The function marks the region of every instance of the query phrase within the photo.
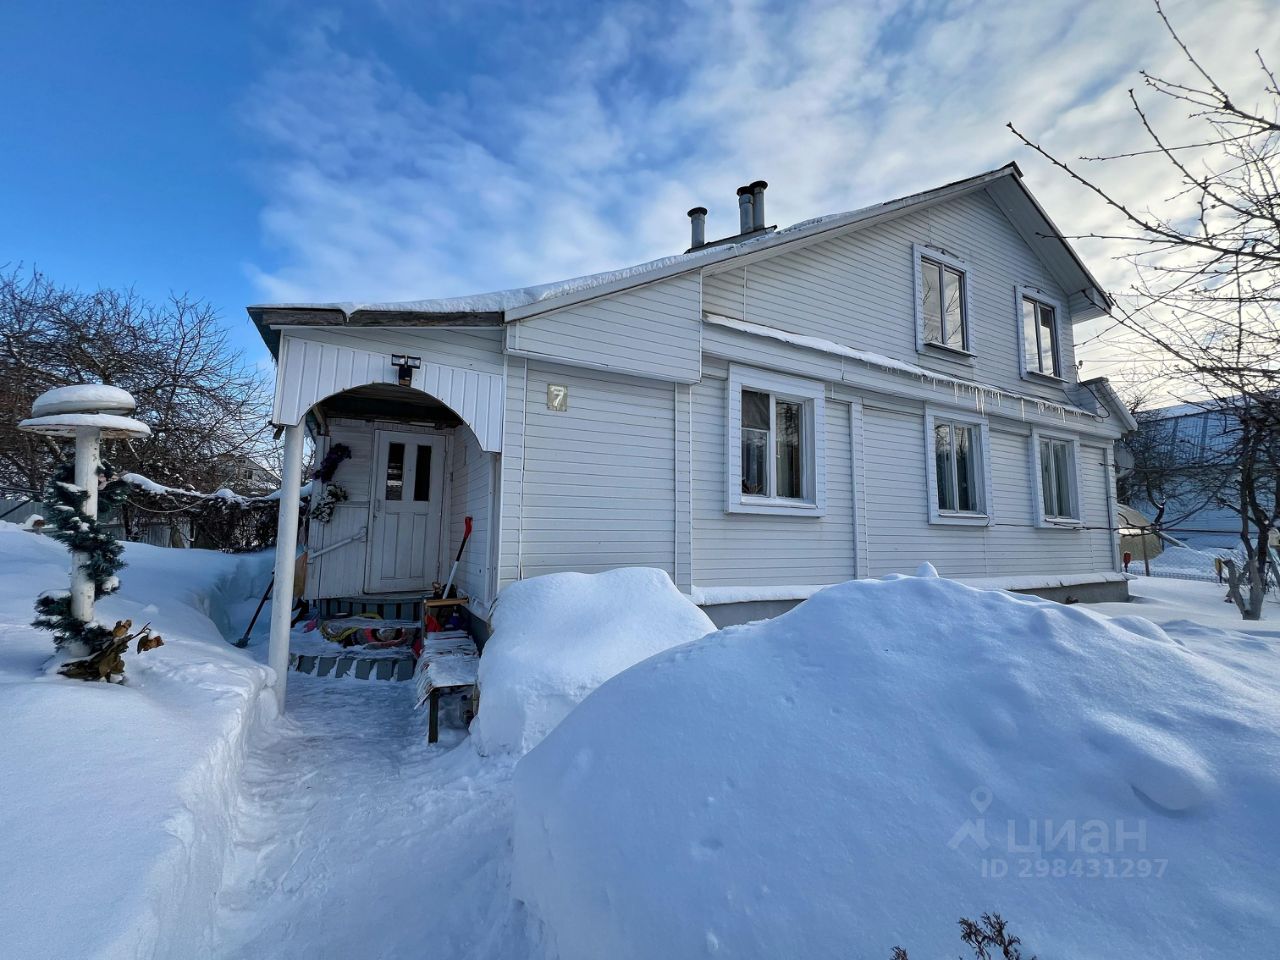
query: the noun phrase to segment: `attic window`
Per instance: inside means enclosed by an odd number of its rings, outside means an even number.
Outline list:
[[[922,351],[930,347],[941,348],[963,354],[970,353],[968,283],[967,268],[964,262],[940,251],[917,244],[913,246],[915,265],[917,348]]]
[[[1020,364],[1024,377],[1033,378],[1037,376],[1062,380],[1064,365],[1059,325],[1065,313],[1060,302],[1033,288],[1018,287],[1016,291],[1017,319],[1021,351]]]

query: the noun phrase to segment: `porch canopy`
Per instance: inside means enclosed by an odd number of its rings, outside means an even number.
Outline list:
[[[272,420],[280,426],[296,426],[316,404],[333,395],[368,385],[399,383],[399,373],[389,354],[358,349],[343,345],[284,336],[280,344],[276,387]],[[484,452],[496,453],[501,451],[504,392],[503,378],[497,375],[434,362],[422,356],[420,368],[412,370],[411,388],[433,397],[452,410],[473,432]]]
[[[304,337],[283,336],[277,339],[277,375],[272,421],[285,429],[282,490],[300,490],[302,475],[302,423],[307,414],[326,399],[366,388],[375,403],[386,388],[407,387],[439,402],[470,428],[482,450],[493,455],[501,452],[505,386],[503,376],[431,361],[429,345],[423,345],[423,356],[412,358],[418,365],[409,372],[409,383],[403,383],[401,365],[390,354]],[[286,683],[293,580],[298,531],[299,497],[282,495],[279,512],[268,662],[276,673],[275,690],[278,706],[283,709]]]

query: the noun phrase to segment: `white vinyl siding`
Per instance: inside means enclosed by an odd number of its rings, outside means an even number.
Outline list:
[[[622,566],[649,566],[675,573],[675,392],[672,384],[530,362],[523,420],[523,469],[519,524],[519,575],[524,578],[559,571],[597,572]],[[552,383],[568,387],[568,410],[557,412],[547,409],[547,386]]]
[[[511,354],[547,361],[679,382],[694,382],[700,377],[700,281],[696,272],[617,293],[604,298],[506,324],[506,347]]]
[[[520,578],[522,503],[523,499],[525,430],[527,398],[528,363],[524,358],[510,357],[507,363],[505,375],[506,388],[505,395],[503,435],[503,451],[500,458],[499,539],[497,554],[499,592],[502,586]]]
[[[1037,524],[1037,497],[1029,481],[1032,471],[1029,429],[1013,421],[992,421],[989,430],[991,479],[990,527],[930,524],[928,517],[928,465],[919,452],[926,445],[924,411],[891,410],[869,404],[864,407],[865,508],[869,576],[913,572],[922,561],[932,561],[944,576],[977,577],[1070,574],[1115,569],[1111,534],[1104,523],[1069,536]],[[1109,478],[1104,466],[1105,450],[1082,443],[1079,447],[1080,487],[1084,516],[1105,516]]]
[[[744,319],[745,300],[747,293],[745,286],[746,273],[742,270],[732,270],[724,273],[708,274],[704,276],[702,295],[702,307],[704,311],[738,319]]]
[[[710,377],[692,387],[692,431],[693,583],[699,586],[747,586],[829,584],[856,576],[851,444],[851,405],[827,401],[824,419],[826,508],[822,515],[778,515],[725,512],[727,381]]]
[[[473,532],[459,564],[456,582],[460,593],[470,597],[475,607],[484,610],[491,601],[491,546],[493,487],[496,457],[481,450],[473,435],[467,429],[457,429],[455,433],[447,482],[450,495],[449,524],[445,534],[444,551],[446,564],[451,564],[464,534],[465,517],[473,517]]]
[[[419,357],[424,360],[501,376],[503,370],[503,350],[504,330],[499,327],[440,328],[434,327],[361,327],[291,327],[284,331],[285,336],[383,354],[389,359],[392,354],[405,354]]]
[[[785,331],[819,337],[953,376],[1061,402],[1066,398],[1060,383],[1024,380],[1020,373],[1020,324],[1012,321],[1010,306],[1014,285],[1034,287],[1062,301],[1066,296],[1050,273],[985,192],[977,192],[852,233],[714,274],[718,296],[705,305],[710,312],[734,290],[743,291],[744,307],[727,315]],[[974,357],[943,350],[920,352],[915,322],[916,285],[911,256],[914,244],[960,253],[967,269],[968,331]],[[1070,323],[1061,322],[1059,344],[1063,371],[1074,370]]]
[[[309,546],[313,553],[359,534],[368,527],[373,453],[373,431],[370,425],[362,421],[336,419],[330,422],[330,436],[317,438],[314,462],[319,463],[332,446],[340,443],[349,446],[352,456],[337,466],[332,482],[346,489],[349,498],[335,505],[332,516],[326,524],[312,520],[309,525]],[[308,563],[306,593],[307,599],[360,596],[364,591],[366,540],[360,540],[336,548]]]
[[[369,384],[397,384],[397,369],[390,363],[393,352],[421,356],[421,367],[412,371],[412,387],[430,395],[451,407],[477,434],[484,449],[496,452],[501,448],[504,386],[500,373],[447,363],[442,341],[433,340],[428,329],[394,343],[379,340],[355,346],[327,334],[317,339],[311,331],[281,337],[273,418],[276,424],[299,424],[314,405],[335,394]]]

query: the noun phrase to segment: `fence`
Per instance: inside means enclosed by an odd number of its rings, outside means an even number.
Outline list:
[[[274,499],[209,496],[181,491],[157,493],[136,488],[123,506],[101,518],[103,526],[120,540],[174,548],[194,547],[232,552],[245,552],[269,548],[274,545],[278,502]],[[36,516],[48,518],[44,505],[26,493],[0,497],[0,520],[21,524]]]

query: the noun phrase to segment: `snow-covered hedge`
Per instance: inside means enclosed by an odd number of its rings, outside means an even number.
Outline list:
[[[895,943],[922,957],[955,956],[956,920],[999,911],[1041,957],[1271,956],[1278,938],[1276,862],[1280,862],[1280,706],[1262,685],[1176,644],[1155,626],[1136,617],[1110,621],[1081,609],[925,577],[853,582],[826,589],[780,619],[726,630],[645,661],[604,684],[516,765],[513,891],[542,923],[551,954],[565,960],[663,960],[670,957],[888,957]]]
[[[607,679],[654,654],[701,637],[716,629],[708,617],[676,589],[664,571],[629,567],[598,574],[558,573],[517,582],[504,590],[494,610],[493,631],[480,662],[481,709],[471,731],[478,750],[484,754],[522,754],[535,745],[585,697]]]

